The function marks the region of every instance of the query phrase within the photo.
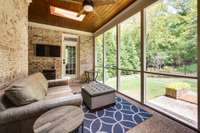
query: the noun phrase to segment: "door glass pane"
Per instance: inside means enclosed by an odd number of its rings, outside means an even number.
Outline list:
[[[65,52],[66,66],[66,74],[75,74],[76,72],[76,47],[74,46],[66,46]]]
[[[119,92],[120,92],[126,95],[139,101],[140,101],[140,89],[141,91],[140,87],[141,89],[140,78],[140,73],[132,71],[128,71],[122,70],[124,71],[120,71],[120,75],[119,79],[120,83],[119,82],[120,87],[119,88]]]

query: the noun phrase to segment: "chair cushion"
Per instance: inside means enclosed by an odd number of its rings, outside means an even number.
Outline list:
[[[68,85],[68,79],[57,79],[55,80],[48,80],[48,83],[49,87],[62,86]]]
[[[38,79],[43,79],[37,74],[33,74],[24,79],[19,80],[13,83],[5,92],[6,97],[12,101],[12,103],[16,105],[17,106],[25,105],[31,103],[35,102],[36,101],[44,99],[44,98],[47,93],[47,91],[45,89],[45,84],[42,84],[40,80]]]
[[[5,92],[5,94],[8,98],[9,100],[10,98],[11,102],[17,106],[20,106],[32,103],[37,101],[39,100],[35,98],[34,93],[31,89],[27,89],[21,88],[20,87],[16,88],[15,87],[11,89],[10,89]]]
[[[52,87],[48,89],[48,91],[47,95],[51,95],[52,94],[66,92],[67,91],[68,92],[72,92],[71,88],[68,86],[55,86],[57,87]]]
[[[5,110],[6,109],[4,105],[0,102],[0,112]]]
[[[3,103],[3,97],[4,95],[3,94],[5,93],[1,92],[0,93],[0,112],[5,110],[6,109]]]
[[[5,92],[7,88],[2,89],[4,90],[0,90],[0,111],[3,111],[7,109],[8,108],[16,106],[5,96]]]
[[[33,79],[34,77],[36,81],[37,80],[44,88],[45,94],[47,95],[48,86],[48,82],[46,78],[45,78],[43,74],[38,72],[39,73],[36,73],[32,75],[33,77]]]
[[[104,84],[94,81],[95,82],[92,82],[82,87],[82,91],[86,92],[88,94],[93,97],[94,96],[98,96],[110,93],[114,93],[115,91],[114,89]]]
[[[47,95],[45,98],[45,100],[53,99],[65,97],[73,96],[74,94],[71,92],[64,92],[62,93],[58,93],[51,95]]]
[[[46,99],[50,99],[57,98],[61,97],[72,96],[73,94],[72,90],[67,86],[59,86],[55,87],[52,87],[48,89],[48,92],[46,97],[44,98]]]

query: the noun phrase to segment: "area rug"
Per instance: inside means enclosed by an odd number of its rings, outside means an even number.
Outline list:
[[[120,97],[116,97],[116,103],[114,106],[95,112],[90,112],[85,106],[84,109],[85,114],[84,125],[84,133],[124,133],[130,129],[136,126],[152,116],[152,114],[130,103],[124,99]]]

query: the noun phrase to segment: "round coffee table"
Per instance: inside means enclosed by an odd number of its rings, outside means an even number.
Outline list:
[[[79,127],[82,125],[82,133],[83,131],[83,127],[84,113],[81,109],[81,108],[74,106],[63,106],[51,110],[45,113],[38,118],[35,122],[33,127],[34,133],[65,133],[78,132]]]

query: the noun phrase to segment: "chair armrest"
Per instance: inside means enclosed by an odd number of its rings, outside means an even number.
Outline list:
[[[79,94],[75,94],[77,95],[61,97],[52,99],[44,100],[43,100],[30,104],[24,106],[11,108],[4,111],[0,112],[0,125],[6,124],[8,123],[17,121],[27,119],[34,117],[37,117],[41,115],[47,111],[54,108],[61,106],[71,105],[80,106],[81,106],[82,102],[82,96]]]
[[[48,80],[48,86],[51,87],[61,86],[68,85],[68,79],[57,79],[55,80]]]

